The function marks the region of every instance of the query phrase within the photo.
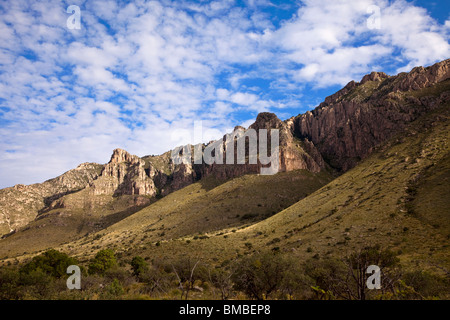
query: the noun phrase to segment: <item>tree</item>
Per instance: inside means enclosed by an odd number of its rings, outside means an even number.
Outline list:
[[[99,251],[96,255],[94,259],[92,259],[88,267],[88,270],[89,274],[99,274],[104,275],[107,270],[116,265],[117,261],[113,251],[110,249],[104,249]]]
[[[342,260],[334,259],[329,257],[321,260],[313,259],[308,260],[304,265],[305,273],[307,276],[314,280],[316,286],[310,286],[316,299],[332,299],[337,296],[346,299],[342,292],[344,287],[342,285],[343,279],[346,272],[346,267]]]
[[[141,257],[139,256],[135,256],[132,260],[130,264],[133,270],[133,275],[137,277],[138,278],[144,273],[147,271],[148,271],[148,265],[145,260]]]
[[[33,271],[35,271],[39,269],[48,275],[56,278],[60,278],[67,275],[66,271],[68,266],[78,264],[77,260],[71,257],[66,254],[53,249],[51,249],[40,255],[33,257],[33,259],[24,265],[20,270],[21,273],[29,274]]]
[[[233,292],[233,282],[231,279],[235,271],[231,270],[224,269],[218,268],[208,270],[209,279],[212,285],[220,290],[221,298],[223,300],[227,300]]]
[[[367,286],[366,282],[368,277],[367,270],[370,265],[375,265],[379,267],[381,271],[381,288],[383,293],[387,290],[393,291],[395,282],[399,279],[399,274],[396,269],[399,265],[399,260],[394,252],[387,250],[381,250],[379,246],[372,246],[370,247],[366,247],[353,253],[344,260],[347,267],[346,288],[347,286],[347,295],[353,299],[361,300],[365,300],[370,289]],[[356,286],[355,290],[352,290],[349,284],[352,280]]]
[[[252,298],[259,300],[267,299],[281,288],[287,272],[293,264],[279,253],[266,252],[264,253],[259,253],[252,256],[243,258],[239,263],[232,278],[235,284],[235,289],[242,291]]]
[[[316,261],[310,260],[305,266],[305,271],[308,276],[315,280],[316,285],[313,289],[314,293],[323,292],[327,293],[321,297],[334,298],[353,300],[363,300],[367,299],[369,295],[384,293],[389,290],[394,292],[394,286],[399,278],[399,260],[394,252],[387,250],[381,250],[379,246],[372,246],[358,250],[340,260],[331,258]],[[379,267],[381,271],[381,291],[375,290],[370,290],[367,286],[367,280],[370,275],[366,271],[370,265],[375,265]]]
[[[194,288],[194,284],[196,279],[197,279],[198,273],[196,273],[196,269],[201,260],[197,259],[193,259],[189,257],[182,257],[178,259],[178,260],[171,264],[173,270],[175,274],[179,284],[179,288],[181,291],[181,299],[188,299],[189,292]]]

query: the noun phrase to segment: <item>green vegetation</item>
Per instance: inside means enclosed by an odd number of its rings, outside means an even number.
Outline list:
[[[148,265],[145,260],[141,257],[139,256],[137,256],[133,258],[130,264],[132,268],[134,277],[135,276],[138,277],[140,276],[148,270]]]
[[[35,257],[29,262],[24,265],[20,270],[24,274],[30,274],[39,270],[46,274],[56,278],[60,278],[66,275],[66,271],[68,266],[78,264],[77,260],[68,256],[68,255],[53,249],[51,249],[41,255]]]
[[[91,262],[88,267],[88,270],[89,274],[105,274],[106,271],[111,268],[115,266],[117,262],[114,253],[111,249],[105,249],[98,252],[95,257]]]
[[[167,260],[153,259],[150,263],[139,257],[132,258],[130,270],[120,259],[116,265],[109,262],[114,259],[112,251],[102,250],[98,252],[95,259],[88,264],[89,271],[93,264],[102,265],[101,272],[82,273],[81,290],[68,290],[65,284],[66,275],[61,274],[61,263],[42,263],[46,270],[30,267],[31,260],[23,265],[0,268],[0,299],[244,299],[359,299],[447,299],[450,286],[450,281],[445,277],[418,270],[404,272],[397,253],[375,246],[364,248],[341,258],[333,257],[310,259],[302,262],[285,253],[268,251],[259,251],[247,256],[220,264],[211,264],[198,257],[187,255],[180,255]],[[381,269],[381,290],[368,290],[365,283],[369,276],[366,272],[367,267],[375,262]],[[36,257],[33,261],[61,261],[61,257],[72,262],[71,257],[53,250],[50,255],[45,253]]]

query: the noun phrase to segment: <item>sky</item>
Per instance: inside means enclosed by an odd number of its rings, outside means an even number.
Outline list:
[[[278,1],[272,0],[179,1],[45,0],[0,0],[0,188],[21,184],[38,183],[57,176],[85,162],[107,163],[114,148],[121,148],[139,156],[163,153],[183,144],[205,142],[218,138],[238,125],[249,126],[260,112],[273,112],[283,120],[310,110],[352,80],[358,81],[370,71],[382,71],[390,75],[409,71],[415,66],[427,66],[450,57],[450,1],[362,0],[334,0]],[[204,135],[193,140],[194,121],[201,121]]]

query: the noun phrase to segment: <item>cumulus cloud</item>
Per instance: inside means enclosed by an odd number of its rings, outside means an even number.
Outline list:
[[[219,136],[239,124],[250,125],[258,112],[271,111],[287,116],[299,113],[300,99],[322,99],[308,94],[311,88],[327,88],[345,83],[375,69],[392,73],[409,69],[416,65],[427,65],[449,56],[449,20],[440,26],[424,9],[402,0],[390,1],[344,1],[306,0],[299,3],[276,5],[269,0],[246,1],[241,5],[234,1],[155,1],[121,2],[109,0],[69,1],[81,7],[81,29],[68,30],[66,22],[71,14],[65,11],[69,4],[58,0],[27,1],[18,0],[0,2],[0,165],[1,187],[22,183],[39,182],[62,173],[85,161],[106,162],[113,148],[120,147],[140,156],[164,152],[182,143],[190,142],[188,137],[173,141],[169,133],[176,130],[193,130],[194,121],[203,120],[204,129]],[[367,8],[373,5],[380,7],[380,29],[369,29]],[[275,15],[282,12],[286,18],[282,21]]]
[[[298,82],[312,82],[319,87],[325,87],[334,84],[342,85],[377,67],[383,66],[393,72],[409,71],[413,67],[419,65],[427,65],[450,56],[450,49],[444,28],[428,15],[424,8],[417,7],[403,0],[391,1],[376,1],[368,0],[358,1],[340,0],[331,2],[324,0],[306,0],[294,16],[281,27],[267,36],[270,40],[275,39],[284,54],[284,59],[301,66],[292,72],[292,78]],[[372,19],[380,20],[377,28],[372,26]],[[393,56],[394,51],[401,51],[400,55]]]

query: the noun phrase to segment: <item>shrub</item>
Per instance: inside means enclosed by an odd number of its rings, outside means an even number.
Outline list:
[[[118,280],[119,279],[114,279],[107,289],[109,294],[116,297],[122,295],[124,292],[123,286],[121,284]]]
[[[415,291],[424,297],[428,298],[435,297],[439,297],[450,291],[450,279],[443,277],[430,273],[426,271],[412,271],[404,274],[402,278],[406,284],[414,288]]]
[[[19,299],[21,296],[19,290],[19,279],[20,273],[15,269],[2,267],[0,270],[0,300],[12,300]]]
[[[246,257],[237,263],[236,267],[236,271],[233,275],[233,280],[235,284],[235,289],[242,291],[251,298],[261,300],[269,297],[281,289],[284,280],[288,271],[292,269],[293,264],[281,255],[270,252],[263,253],[259,253],[252,256]]]
[[[140,275],[148,270],[148,265],[146,261],[141,257],[139,256],[137,256],[133,258],[130,264],[132,268],[134,276],[139,277]]]
[[[66,271],[68,266],[78,264],[77,260],[71,257],[66,254],[53,249],[52,249],[40,255],[36,256],[29,262],[24,265],[20,270],[21,273],[29,274],[33,271],[35,271],[39,269],[48,275],[56,278],[60,278],[67,275]]]
[[[116,265],[117,261],[113,251],[110,249],[103,249],[105,250],[100,250],[96,255],[94,259],[92,259],[88,267],[88,270],[89,274],[99,274],[104,275],[105,271]]]

